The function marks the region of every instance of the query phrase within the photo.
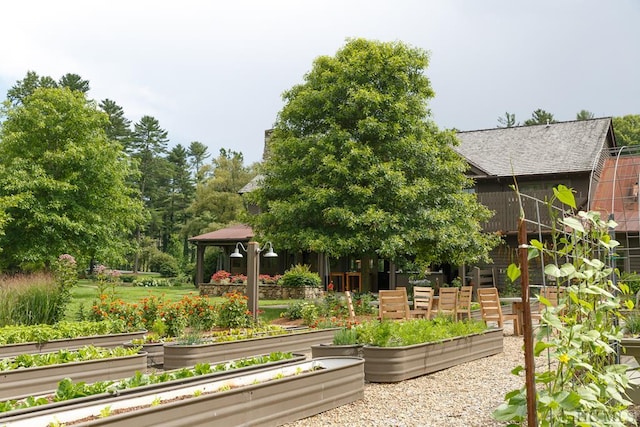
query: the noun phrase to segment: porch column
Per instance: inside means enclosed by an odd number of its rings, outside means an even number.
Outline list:
[[[196,281],[195,285],[197,286],[203,282],[204,268],[204,260],[205,246],[200,243],[197,244],[196,265],[196,276],[195,281]]]
[[[395,262],[391,261],[389,263],[389,289],[393,290],[396,289],[396,269]]]

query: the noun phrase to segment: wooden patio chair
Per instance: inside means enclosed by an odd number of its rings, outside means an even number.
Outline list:
[[[458,295],[457,310],[456,308],[458,318],[461,319],[463,318],[465,314],[467,319],[471,318],[471,307],[473,292],[473,286],[462,286],[459,291]]]
[[[540,289],[540,296],[542,296],[548,300],[552,307],[557,307],[561,302],[564,297],[565,293],[565,287],[551,286],[545,286]],[[546,307],[542,302],[538,302],[538,311],[531,313],[532,319],[540,321],[542,313]]]
[[[481,288],[477,290],[479,303],[480,301],[482,318],[485,323],[492,322],[497,322],[498,327],[502,328],[505,321],[513,320],[514,328],[514,334],[518,336],[520,332],[519,317],[516,313],[508,314],[503,314],[497,288],[494,287],[490,288]]]
[[[434,291],[432,287],[413,286],[413,309],[410,310],[410,317],[417,317],[429,319],[431,316],[433,301]]]
[[[440,288],[438,301],[437,314],[451,315],[455,320],[457,317],[458,293],[458,289],[455,287],[450,287],[446,288]]]
[[[410,313],[407,296],[406,288],[402,287],[394,290],[379,290],[379,320],[387,319],[404,320],[410,318]]]

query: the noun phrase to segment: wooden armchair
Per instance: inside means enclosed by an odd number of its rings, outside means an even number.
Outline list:
[[[424,318],[429,319],[431,316],[433,301],[434,292],[433,288],[429,287],[413,286],[413,309],[410,310],[410,317],[420,317]]]
[[[481,307],[482,318],[486,323],[491,322],[497,322],[498,327],[502,328],[504,324],[504,321],[513,321],[514,327],[514,334],[518,335],[520,331],[519,318],[518,313],[507,314],[503,314],[500,302],[499,295],[497,288],[493,287],[491,288],[481,288],[477,290],[478,297]]]
[[[457,310],[456,308],[458,318],[461,319],[466,316],[467,319],[471,318],[471,307],[473,292],[473,286],[462,286],[459,291],[458,295]]]
[[[443,314],[450,315],[454,317],[454,319],[457,318],[458,293],[458,289],[454,287],[448,288],[440,288],[439,293],[437,312],[439,314]]]
[[[393,319],[398,320],[405,319],[409,319],[410,313],[407,296],[406,288],[402,287],[394,290],[379,290],[379,320],[388,319]]]
[[[565,295],[565,287],[551,286],[545,286],[540,289],[540,295],[548,300],[552,307],[557,307],[561,302]],[[540,320],[542,316],[542,312],[547,307],[542,302],[538,302],[538,311],[531,313],[532,319]]]

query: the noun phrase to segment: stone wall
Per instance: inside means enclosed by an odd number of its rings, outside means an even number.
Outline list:
[[[299,288],[285,287],[273,284],[259,284],[259,299],[271,300],[280,299],[313,299],[322,298],[324,295],[322,288],[312,287],[303,287]],[[201,296],[221,296],[227,293],[235,291],[242,293],[246,295],[246,284],[224,284],[204,283],[199,285],[199,292]]]

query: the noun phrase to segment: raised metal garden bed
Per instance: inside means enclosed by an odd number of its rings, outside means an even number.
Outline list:
[[[134,339],[140,339],[148,332],[144,330],[135,332],[103,335],[98,335],[65,339],[59,339],[48,341],[41,343],[34,342],[0,345],[0,358],[13,357],[21,354],[34,353],[47,353],[63,349],[72,350],[91,345],[104,348],[111,348],[121,346],[124,341],[130,341]]]
[[[484,333],[454,338],[437,342],[398,347],[386,347],[364,346],[363,351],[365,362],[365,380],[372,382],[397,382],[431,373],[474,360],[503,352],[503,329],[491,329]]]
[[[364,379],[363,360],[358,358],[326,358],[255,370],[249,373],[199,381],[172,387],[156,388],[124,395],[112,396],[80,403],[60,405],[0,420],[10,426],[27,426],[71,423],[83,419],[79,426],[173,426],[249,425],[256,426],[275,426],[301,419],[364,398]]]
[[[328,329],[296,330],[286,334],[245,339],[234,341],[217,342],[205,344],[183,345],[168,343],[164,345],[164,369],[173,369],[191,366],[201,362],[207,362],[211,363],[231,359],[280,351],[285,352],[300,353],[309,352],[312,345],[331,342],[337,327]]]
[[[130,356],[118,357],[80,362],[73,362],[39,367],[25,368],[0,372],[0,398],[4,399],[12,397],[44,392],[55,389],[59,381],[67,377],[75,381],[92,382],[102,380],[113,380],[127,377],[132,375],[137,371],[144,371],[147,367],[147,355],[144,351]]]

